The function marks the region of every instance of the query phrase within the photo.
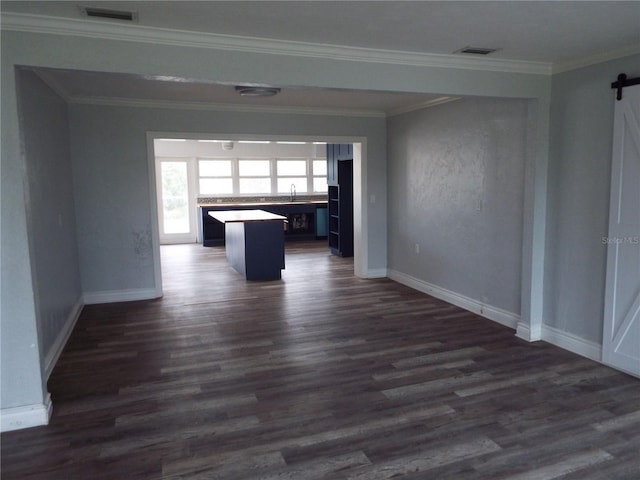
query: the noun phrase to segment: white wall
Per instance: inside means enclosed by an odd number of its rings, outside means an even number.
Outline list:
[[[24,182],[25,160],[21,150],[20,133],[17,109],[17,85],[14,68],[4,68],[0,69],[2,77],[2,107],[0,111],[2,117],[1,182],[1,249],[1,288],[0,347],[1,399],[3,411],[23,405],[43,404],[44,395],[33,288],[31,277],[31,261],[29,251]]]
[[[444,68],[440,66],[350,60],[293,54],[242,51],[178,39],[164,43],[161,38],[135,38],[136,30],[105,32],[109,27],[96,21],[96,28],[74,35],[72,27],[38,19],[33,27],[28,21],[11,26],[3,18],[0,46],[2,84],[0,112],[2,116],[1,237],[2,254],[1,323],[3,342],[2,360],[9,358],[15,364],[34,365],[27,376],[14,369],[3,370],[3,386],[11,385],[9,405],[28,404],[43,391],[32,270],[24,186],[26,180],[25,163],[21,150],[14,69],[20,65],[148,75],[168,75],[230,84],[261,83],[290,86],[432,93],[450,95],[477,95],[538,99],[540,107],[535,118],[537,136],[534,141],[536,176],[532,237],[545,229],[539,220],[545,216],[549,81],[547,75]],[[80,106],[71,108],[76,214],[83,293],[108,289],[143,289],[151,287],[150,264],[144,238],[149,229],[150,199],[144,135],[146,130],[279,134],[308,134],[366,137],[366,165],[362,173],[363,215],[367,216],[366,246],[371,270],[386,268],[387,197],[386,126],[383,119],[339,118],[291,115],[226,113]],[[523,268],[524,275],[531,277],[532,305],[540,303],[541,278]],[[544,261],[544,237],[536,249],[527,253],[531,266]],[[118,272],[114,267],[129,262],[137,267]],[[95,262],[87,257],[99,250]],[[79,164],[81,158],[87,159],[88,165]],[[31,348],[15,346],[26,342]],[[112,146],[117,154],[108,154]],[[84,181],[96,191],[90,192]]]
[[[4,197],[12,188],[3,182],[2,221],[2,271],[1,400],[3,412],[2,429],[7,430],[48,421],[48,395],[46,391],[46,379],[77,317],[81,304],[80,280],[77,253],[67,110],[66,104],[31,71],[21,69],[14,78],[18,85],[22,152],[26,183],[19,185],[24,188],[25,202],[16,213],[4,209],[16,199]],[[27,292],[20,292],[21,277],[15,256],[16,251],[9,248],[14,238],[20,234],[20,223],[14,224],[9,221],[17,213],[23,213],[29,235],[24,244],[29,248],[29,262],[20,266],[29,269],[31,280]],[[24,293],[30,296],[29,301],[22,305]],[[3,179],[6,171],[3,156]],[[30,302],[33,309],[26,309]]]
[[[68,320],[76,314],[81,300],[80,280],[75,227],[75,212],[69,139],[69,126],[66,103],[52,91],[30,70],[21,70],[19,76],[21,97],[20,102],[27,182],[27,213],[30,245],[41,353],[46,359]]]
[[[610,177],[615,93],[610,87],[620,73],[626,73],[630,78],[640,76],[640,54],[555,75],[552,84],[551,136],[549,162],[549,211],[547,237],[548,249],[545,279],[545,324],[562,332],[567,332],[600,346],[602,339],[606,261],[606,248],[601,239],[607,235],[609,211]]]
[[[341,136],[361,136],[366,138],[369,150],[367,160],[369,168],[377,178],[386,179],[385,164],[386,139],[384,118],[348,118],[305,115],[192,111],[185,110],[71,105],[70,110],[73,166],[77,217],[77,229],[83,291],[94,298],[114,292],[148,295],[156,286],[153,274],[153,252],[151,242],[151,209],[156,207],[150,204],[149,177],[146,132],[173,132],[209,135],[216,134],[297,135],[314,139]],[[369,234],[368,247],[370,252],[374,252],[369,261],[368,269],[380,269],[386,267],[386,225],[384,192],[383,188],[377,193],[381,210],[374,210],[369,219],[369,225],[374,234]]]
[[[455,102],[390,118],[388,125],[388,164],[389,172],[388,215],[389,269],[396,275],[409,276],[413,280],[451,292],[486,308],[506,311],[515,320],[520,314],[520,290],[522,259],[524,190],[527,128],[527,100],[465,98]]]
[[[223,150],[221,143],[211,142],[199,142],[190,138],[183,142],[167,141],[159,140],[155,142],[155,156],[170,157],[195,157],[236,158],[240,157],[255,158],[309,158],[326,159],[326,146],[311,143],[299,144],[279,144],[274,141],[270,143],[245,143],[233,141],[233,150]],[[225,138],[219,138],[215,140],[225,140]]]

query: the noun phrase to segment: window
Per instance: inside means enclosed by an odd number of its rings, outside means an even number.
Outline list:
[[[198,162],[199,176],[199,193],[216,195],[233,194],[233,166],[231,160],[211,160],[201,159]]]
[[[277,193],[291,193],[295,186],[295,191],[298,193],[308,193],[307,176],[307,161],[304,159],[279,159],[276,161],[277,169]]]
[[[296,194],[321,193],[327,193],[327,167],[325,159],[303,158],[199,158],[197,162],[198,168],[198,176],[199,194],[216,196],[233,195],[290,195],[294,186]]]
[[[313,160],[312,164],[313,174],[312,180],[313,190],[311,190],[315,193],[324,193],[328,192],[327,179],[327,161],[323,159],[324,160]]]
[[[238,160],[239,176],[239,194],[266,194],[271,193],[271,166],[269,160]]]

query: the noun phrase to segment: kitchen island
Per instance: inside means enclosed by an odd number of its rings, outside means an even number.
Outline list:
[[[303,240],[314,240],[327,238],[327,227],[328,223],[327,210],[327,198],[316,200],[300,200],[294,201],[269,199],[265,201],[228,201],[222,202],[209,200],[198,204],[198,212],[200,240],[205,247],[225,246],[225,225],[209,215],[210,212],[233,210],[245,210],[260,209],[275,214],[285,216],[289,222],[285,224],[285,242]]]
[[[272,280],[281,278],[281,270],[285,268],[284,249],[284,224],[288,218],[284,216],[275,214],[262,210],[223,210],[207,212],[209,216],[225,225],[225,246],[227,259],[229,263],[235,270],[244,275],[247,280]]]

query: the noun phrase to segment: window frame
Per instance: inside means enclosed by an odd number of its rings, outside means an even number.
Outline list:
[[[234,175],[234,171],[236,170],[237,166],[230,158],[226,157],[195,157],[195,163],[196,175],[197,179],[196,183],[197,187],[197,195],[210,195],[201,193],[200,179],[231,179],[232,189],[232,193],[222,194],[215,194],[218,195],[227,195],[231,196],[237,189],[235,183],[236,179],[236,175]],[[202,175],[200,169],[200,161],[210,161],[231,162],[231,176],[218,176]]]
[[[324,195],[328,191],[314,191],[314,178],[324,178],[326,182],[326,171],[324,175],[313,175],[313,161],[320,161],[326,162],[326,158],[318,157],[256,157],[200,156],[195,158],[196,162],[197,191],[197,195],[203,197],[209,196],[214,197],[251,197],[264,195],[267,196],[281,196],[288,195],[289,192],[278,192],[278,179],[287,178],[301,178],[301,175],[278,175],[277,170],[278,161],[305,161],[307,192],[297,192],[303,195]],[[240,161],[244,160],[269,161],[270,192],[248,193],[240,193],[240,178],[267,178],[267,175],[262,176],[240,177]],[[203,193],[200,188],[200,180],[209,178],[231,178],[232,182],[232,193]],[[209,176],[200,174],[200,161],[231,161],[231,177],[223,176]]]
[[[310,178],[313,160],[310,161],[310,157],[276,157],[274,165],[275,169],[275,186],[274,191],[276,195],[285,195],[291,192],[288,191],[278,192],[278,180],[283,179],[289,179],[290,185],[295,180],[303,177],[300,175],[279,175],[277,169],[279,162],[296,162],[305,161],[305,172],[304,176],[306,185],[306,191],[302,192],[302,191],[296,192],[298,193],[306,195],[314,192],[309,188],[312,187],[312,177]]]
[[[258,157],[236,157],[235,160],[236,164],[235,175],[238,179],[234,182],[234,194],[238,196],[272,195],[274,190],[273,181],[274,168],[272,160],[270,158]],[[253,161],[268,162],[268,167],[269,175],[240,176],[240,161]],[[269,178],[270,192],[263,192],[241,193],[240,190],[240,179],[264,179]],[[237,185],[237,191],[235,188],[236,183]]]

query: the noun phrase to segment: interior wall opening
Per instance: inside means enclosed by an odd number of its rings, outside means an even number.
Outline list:
[[[207,215],[209,210],[234,209],[262,209],[287,216],[284,229],[287,244],[300,240],[324,242],[329,253],[353,258],[356,274],[364,263],[362,259],[364,252],[362,237],[363,210],[359,198],[362,194],[362,143],[344,138],[306,138],[286,136],[270,137],[239,135],[201,135],[156,132],[148,134],[148,153],[153,216],[152,223],[156,288],[158,296],[162,295],[161,245],[197,243],[205,247],[224,247],[224,226]],[[350,162],[341,157],[341,169],[349,163],[350,175],[342,178],[342,189],[350,195],[349,215],[342,215],[348,219],[352,247],[340,250],[335,243],[336,211],[330,208],[330,194],[333,170],[327,159],[327,151],[331,152],[335,142],[338,153],[338,145],[349,146]]]

